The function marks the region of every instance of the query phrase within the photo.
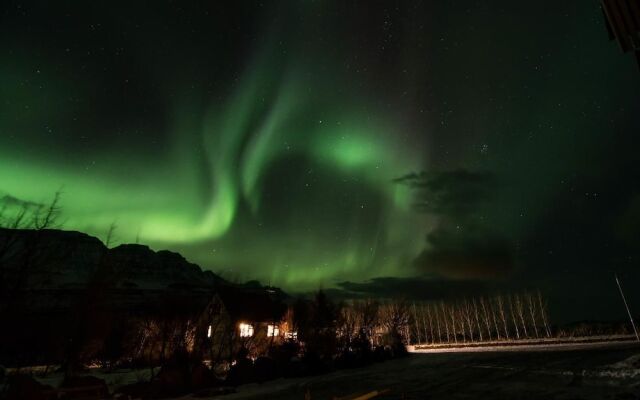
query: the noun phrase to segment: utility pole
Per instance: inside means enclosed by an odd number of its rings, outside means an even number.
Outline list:
[[[639,335],[635,324],[631,313],[629,308],[625,297],[620,284],[617,274],[614,274],[615,279],[617,284],[622,298],[628,314],[632,326],[636,337],[637,341],[640,341],[640,337]]]

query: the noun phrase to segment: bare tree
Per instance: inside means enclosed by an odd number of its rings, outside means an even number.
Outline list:
[[[527,328],[525,312],[525,307],[523,298],[520,295],[516,294],[514,295],[515,305],[515,306],[518,318],[521,322],[524,335],[524,337],[529,337],[528,331]]]
[[[507,296],[509,303],[509,308],[511,316],[513,321],[514,327],[516,334],[516,338],[520,340],[520,334],[518,325],[516,317],[516,313],[514,310],[514,303],[511,294]]]
[[[38,206],[32,216],[32,227],[37,230],[41,230],[58,227],[58,218],[60,217],[61,209],[59,204],[62,193],[59,189],[54,195],[53,200],[46,207],[42,205]]]
[[[4,202],[1,210],[0,208],[0,228],[4,228],[13,230],[22,228],[29,210],[28,205],[23,204],[15,215],[11,217],[6,217],[8,207]],[[7,232],[0,237],[0,265],[8,261],[10,251],[18,239],[18,235],[12,234]],[[1,274],[0,276],[0,283],[4,283]],[[4,272],[4,269],[0,268],[0,274]]]
[[[504,329],[504,333],[507,340],[510,338],[505,310],[505,306],[504,301],[501,295],[496,296],[496,302],[498,309],[498,314],[501,321]]]
[[[408,328],[419,343],[436,343],[436,338],[439,343],[475,342],[476,341],[511,339],[519,339],[533,337],[539,338],[542,334],[551,337],[546,309],[546,303],[539,291],[535,292],[525,291],[521,293],[508,293],[504,295],[499,294],[493,297],[465,298],[458,301],[447,301],[441,300],[436,303],[413,304],[412,312],[413,320]]]
[[[427,323],[426,318],[425,305],[421,302],[417,308],[417,316],[418,320],[416,323],[419,328],[419,334],[421,343],[428,344],[428,332],[426,324]]]
[[[0,210],[0,228],[19,229],[25,227],[25,220],[29,211],[29,206],[23,203],[15,215],[11,217],[7,217],[6,215],[8,212],[8,207],[6,203],[2,203],[4,204]]]
[[[407,339],[407,331],[410,321],[410,313],[406,303],[403,301],[398,301],[396,302],[391,302],[387,303],[380,309],[381,315],[380,321],[389,333],[394,341],[393,346],[402,344],[399,342],[402,338]]]
[[[105,240],[105,245],[108,249],[110,247],[112,243],[115,239],[115,232],[117,228],[116,221],[113,221],[110,225],[108,229],[107,234]]]
[[[484,297],[480,297],[480,304],[482,312],[482,316],[487,332],[490,342],[493,338],[492,337],[491,324],[489,312],[488,312]]]
[[[440,304],[441,306],[442,318],[444,322],[446,333],[447,343],[450,343],[450,333],[448,320],[446,308],[444,301],[443,300]]]
[[[23,203],[20,209],[12,219],[2,218],[2,224],[9,229],[18,229],[31,228],[35,230],[28,240],[23,240],[22,251],[14,251],[21,236],[13,232],[6,232],[0,244],[0,262],[7,265],[11,263],[11,259],[23,258],[15,263],[18,267],[10,274],[14,277],[9,284],[7,273],[4,269],[0,281],[2,291],[6,296],[7,301],[0,305],[0,308],[9,308],[19,315],[18,305],[23,304],[27,295],[23,290],[29,283],[33,266],[37,263],[37,259],[43,255],[41,230],[59,226],[57,222],[61,212],[59,204],[62,192],[58,191],[54,195],[52,201],[47,205],[32,203]],[[1,213],[6,213],[6,206]]]
[[[538,289],[537,294],[537,298],[538,302],[539,312],[541,316],[545,331],[547,338],[551,337],[551,331],[549,327],[547,312],[546,307],[546,301],[544,301],[541,293]]]
[[[474,340],[474,336],[472,320],[473,317],[472,312],[471,306],[466,297],[463,301],[462,306],[463,310],[464,322],[466,322],[470,339],[472,343]]]
[[[419,324],[419,320],[416,305],[413,301],[411,310],[412,314],[412,331],[414,332],[415,336],[415,343],[421,343],[421,330]]]
[[[533,325],[535,336],[537,338],[539,338],[538,328],[536,318],[536,309],[532,294],[527,292],[524,295],[527,301],[528,308],[530,313],[531,320]]]
[[[361,323],[358,313],[356,312],[354,304],[344,304],[340,309],[338,329],[338,334],[347,346],[351,345],[358,333]]]
[[[429,304],[428,303],[424,306],[426,306],[426,313],[428,322],[429,330],[429,335],[432,344],[435,343],[435,339],[433,333],[433,328],[432,317],[431,308]]]
[[[442,343],[442,337],[440,321],[439,312],[437,304],[434,304],[435,322],[436,320],[438,338],[438,342],[441,343]]]
[[[453,302],[451,306],[453,310],[452,313],[456,320],[457,321],[459,321],[459,326],[461,331],[463,344],[464,343],[466,343],[466,339],[467,337],[466,332],[464,311],[462,306],[461,303],[455,302]]]
[[[490,299],[488,299],[488,305],[490,308],[491,315],[494,327],[495,327],[496,338],[497,340],[501,340],[502,339],[500,329],[499,330],[498,318],[496,315],[496,308]]]
[[[483,337],[482,328],[480,323],[479,312],[475,298],[472,298],[472,302],[473,312],[476,324],[476,326],[478,330],[479,340],[483,342]]]
[[[360,310],[362,325],[361,331],[365,334],[367,338],[372,339],[375,328],[379,323],[380,303],[376,300],[371,299],[367,299],[358,303],[359,310]]]
[[[449,318],[451,319],[452,329],[452,333],[454,341],[454,343],[458,344],[457,336],[456,315],[455,305],[450,305],[452,306],[448,307],[449,311]]]

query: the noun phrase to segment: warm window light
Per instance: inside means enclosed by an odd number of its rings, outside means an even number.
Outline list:
[[[285,332],[285,338],[291,340],[297,340],[297,332],[295,331],[291,332]]]
[[[212,332],[212,325],[209,325],[208,328],[207,333],[207,337],[210,338],[211,338]]]
[[[239,326],[240,332],[240,337],[249,337],[253,336],[254,332],[254,327],[250,324],[242,323],[241,322]]]
[[[279,327],[276,325],[268,325],[267,328],[267,336],[270,337],[275,337],[279,336]]]

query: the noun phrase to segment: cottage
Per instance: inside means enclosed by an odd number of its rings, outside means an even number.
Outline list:
[[[287,307],[280,297],[278,293],[263,288],[249,289],[229,286],[218,288],[203,312],[199,322],[200,339],[206,353],[212,362],[231,360],[242,350],[247,351],[250,356],[255,357],[267,354],[271,346],[281,343],[284,339],[294,337],[295,333],[290,331],[290,324],[286,321]]]

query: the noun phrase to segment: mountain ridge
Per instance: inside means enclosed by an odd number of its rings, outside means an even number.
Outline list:
[[[13,287],[17,289],[58,289],[70,287],[86,286],[96,279],[108,281],[117,287],[122,286],[155,289],[161,289],[177,285],[188,285],[204,287],[211,287],[228,282],[211,271],[203,271],[201,267],[189,261],[179,253],[166,250],[155,251],[143,244],[123,244],[109,249],[97,238],[82,232],[56,229],[45,229],[41,230],[0,228],[0,268],[3,286]]]

